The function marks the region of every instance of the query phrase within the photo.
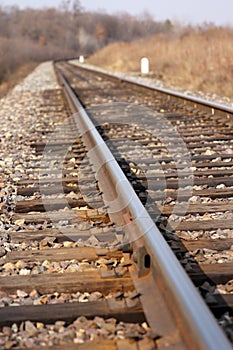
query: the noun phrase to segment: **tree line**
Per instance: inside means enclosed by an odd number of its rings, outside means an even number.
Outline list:
[[[172,31],[173,25],[169,20],[163,22],[155,21],[147,12],[137,17],[127,14],[129,13],[111,14],[86,11],[82,6],[79,0],[63,0],[58,8],[31,9],[33,8],[20,9],[16,6],[6,7],[0,5],[0,81],[4,80],[8,73],[11,72],[21,64],[30,61],[34,61],[39,62],[45,60],[72,57],[82,55],[89,55],[108,44],[117,41],[130,42],[137,39],[144,38],[159,33]]]

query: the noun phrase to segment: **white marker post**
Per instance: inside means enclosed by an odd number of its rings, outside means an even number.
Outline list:
[[[79,61],[80,63],[84,63],[84,56],[80,55],[82,56],[79,56]]]
[[[145,57],[144,56],[141,60],[141,74],[148,74],[149,72],[149,59]]]

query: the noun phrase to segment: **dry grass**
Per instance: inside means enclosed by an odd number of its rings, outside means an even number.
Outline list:
[[[0,98],[4,96],[12,87],[22,79],[39,63],[48,60],[56,58],[63,57],[63,53],[61,48],[50,45],[43,46],[30,40],[22,38],[6,38],[0,36]]]
[[[8,79],[0,84],[0,98],[1,98],[7,94],[9,90],[11,90],[14,86],[25,78],[28,74],[32,72],[32,71],[37,65],[38,64],[34,62],[30,62],[21,66],[15,71],[11,73],[9,73],[8,78]]]
[[[140,58],[146,55],[150,61],[150,69],[154,77],[162,80],[167,83],[194,90],[199,90],[226,96],[233,98],[233,28],[211,28],[213,29],[192,31],[177,35],[172,35],[160,34],[147,39],[134,42],[129,44],[123,43],[118,43],[112,44],[104,48],[89,58],[88,63],[93,64],[109,69],[124,72],[139,72],[140,68]]]

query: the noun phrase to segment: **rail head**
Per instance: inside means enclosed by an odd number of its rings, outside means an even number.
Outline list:
[[[93,152],[92,163],[99,170],[99,161],[103,166],[103,172],[108,173],[108,180],[110,184],[117,185],[117,199],[120,208],[124,202],[123,216],[126,220],[125,224],[133,223],[135,227],[134,234],[136,231],[136,239],[143,240],[143,244],[147,253],[149,254],[151,262],[151,272],[155,277],[160,276],[165,284],[167,290],[176,303],[177,309],[181,315],[182,326],[189,334],[189,338],[192,342],[192,349],[201,349],[218,350],[220,349],[229,350],[233,349],[231,345],[204,302],[171,250],[139,199],[107,146],[83,108],[72,89],[60,72],[56,72],[60,81],[64,88],[73,112],[75,112],[74,117],[79,130],[84,137],[84,143],[89,147],[95,148],[95,152]],[[100,187],[106,187],[106,182],[101,184],[101,177],[99,177]]]

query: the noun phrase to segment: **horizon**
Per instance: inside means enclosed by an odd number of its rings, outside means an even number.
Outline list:
[[[195,25],[207,23],[212,23],[217,26],[233,26],[233,20],[232,16],[233,10],[233,4],[232,0],[215,1],[214,3],[210,0],[196,0],[195,3],[189,3],[185,0],[176,0],[172,2],[169,0],[163,0],[163,2],[157,4],[157,1],[151,2],[151,0],[144,0],[143,3],[139,0],[119,0],[118,2],[111,3],[107,0],[81,0],[80,3],[82,7],[85,11],[101,12],[110,14],[127,13],[136,16],[144,15],[142,13],[148,13],[157,21],[163,21],[168,20],[186,25]],[[10,6],[16,6],[21,9],[28,8],[35,8],[39,9],[53,7],[58,8],[62,5],[62,0],[40,0],[35,1],[25,0],[2,0],[1,7]]]

